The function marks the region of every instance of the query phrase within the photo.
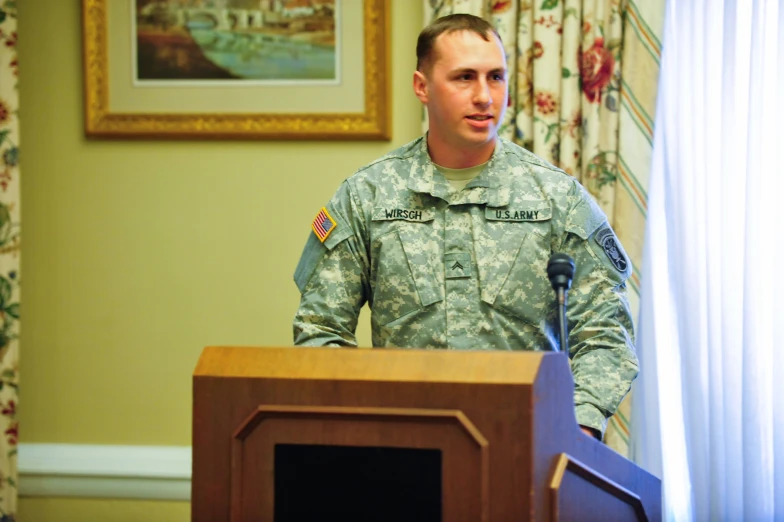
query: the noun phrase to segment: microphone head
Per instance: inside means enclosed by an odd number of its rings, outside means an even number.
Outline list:
[[[547,271],[548,277],[554,290],[561,288],[567,289],[570,288],[575,269],[575,265],[573,259],[565,253],[556,253],[551,256],[547,266]]]

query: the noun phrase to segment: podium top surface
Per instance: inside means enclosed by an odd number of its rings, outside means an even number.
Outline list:
[[[563,354],[526,351],[492,351],[373,349],[291,347],[207,347],[203,351],[194,372],[194,377],[229,377],[366,381],[453,382],[500,384],[530,384],[535,382],[537,374],[543,363],[563,364],[568,373],[568,362]]]

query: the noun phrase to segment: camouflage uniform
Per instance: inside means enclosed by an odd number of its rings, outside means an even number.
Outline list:
[[[632,266],[606,221],[606,217],[576,180],[513,143],[500,139],[484,171],[460,192],[454,190],[428,157],[425,137],[417,139],[365,167],[343,183],[326,207],[331,230],[322,243],[316,232],[310,235],[294,277],[302,296],[294,322],[295,344],[314,346],[356,346],[355,331],[361,306],[367,301],[371,309],[372,343],[379,347],[519,350],[550,349],[557,341],[557,316],[554,293],[545,272],[551,253],[564,251],[575,259],[576,271],[569,297],[568,317],[577,422],[603,432],[608,417],[613,414],[639,370],[633,346],[633,325],[624,287]]]

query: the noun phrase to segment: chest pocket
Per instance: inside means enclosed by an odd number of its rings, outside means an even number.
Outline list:
[[[548,202],[539,200],[517,208],[486,208],[483,225],[475,234],[481,247],[476,249],[477,260],[480,276],[481,299],[487,304],[536,326],[540,324],[551,308],[552,292],[545,270],[550,256],[550,241],[552,212]]]
[[[439,251],[439,245],[434,241],[435,235],[434,226],[435,214],[434,210],[381,209],[377,208],[372,216],[371,269],[371,283],[372,295],[371,306],[374,322],[380,325],[385,325],[443,299],[433,267]]]

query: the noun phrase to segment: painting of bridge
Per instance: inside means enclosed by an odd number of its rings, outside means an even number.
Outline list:
[[[132,0],[135,14],[135,44],[136,81],[175,81],[185,83],[196,80],[208,80],[222,82],[253,81],[275,81],[314,82],[337,81],[338,75],[336,43],[340,0]]]

